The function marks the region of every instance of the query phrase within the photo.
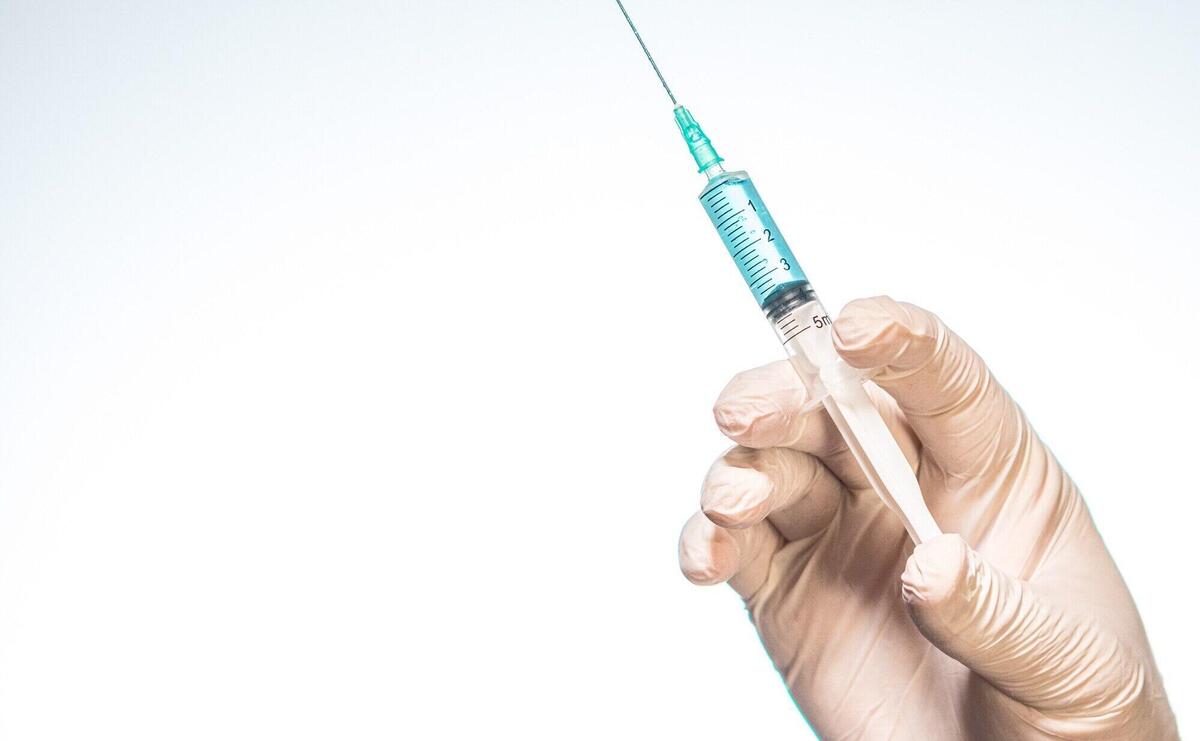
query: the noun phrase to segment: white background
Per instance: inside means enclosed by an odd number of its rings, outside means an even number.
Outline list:
[[[6,739],[417,738],[720,738],[807,733],[730,589],[692,587],[677,573],[675,542],[710,460],[724,448],[709,407],[730,375],[781,353],[694,198],[702,185],[675,130],[668,102],[612,2],[405,2],[371,3],[0,3],[0,736]],[[814,3],[633,0],[630,9],[670,80],[733,166],[748,168],[828,307],[881,292],[934,309],[981,351],[1077,481],[1140,606],[1183,732],[1198,732],[1195,623],[1197,378],[1200,15],[1194,3]]]

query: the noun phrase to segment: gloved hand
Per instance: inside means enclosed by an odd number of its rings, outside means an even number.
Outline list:
[[[834,345],[852,367],[881,369],[869,391],[916,471],[929,508],[945,535],[914,548],[899,519],[881,503],[824,411],[800,415],[806,393],[786,361],[738,374],[723,391],[713,411],[721,431],[737,444],[714,463],[703,486],[700,511],[685,524],[680,543],[681,569],[696,584],[727,582],[740,594],[777,669],[816,732],[824,738],[913,739],[1178,738],[1178,732],[1136,608],[1074,485],[976,354],[930,312],[881,297],[848,304],[833,326]]]

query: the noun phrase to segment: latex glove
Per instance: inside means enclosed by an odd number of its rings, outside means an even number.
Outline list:
[[[882,297],[850,303],[833,325],[834,345],[849,365],[882,369],[871,393],[914,467],[930,510],[946,534],[914,549],[899,519],[880,502],[824,412],[800,415],[806,393],[786,361],[740,374],[723,391],[714,410],[720,429],[737,444],[713,465],[703,487],[700,511],[687,522],[680,540],[680,566],[691,581],[704,584],[728,581],[743,598],[769,654],[813,728],[824,738],[969,739],[1095,738],[1170,739],[1179,735],[1136,608],[1076,488],[977,355],[932,313]]]

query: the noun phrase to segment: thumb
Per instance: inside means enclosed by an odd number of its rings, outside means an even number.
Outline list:
[[[961,477],[975,477],[1015,450],[1027,434],[1026,423],[1017,405],[997,382],[979,355],[932,313],[911,304],[900,303],[884,296],[850,302],[833,324],[833,339],[836,350],[849,365],[858,368],[877,368],[880,372],[873,380],[896,400],[928,453],[946,473]]]
[[[1027,583],[1008,576],[987,563],[957,535],[945,534],[916,547],[902,575],[902,596],[918,629],[929,641],[1013,699],[1043,713],[1058,732],[1102,732],[1139,723],[1144,708],[1145,670],[1143,663],[1111,633],[1090,620],[1077,618],[1042,600]]]

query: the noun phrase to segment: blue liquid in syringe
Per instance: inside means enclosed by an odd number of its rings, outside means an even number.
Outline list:
[[[785,284],[808,281],[747,174],[743,170],[721,175],[713,179],[701,195],[700,200],[744,279],[761,307],[773,292]]]

